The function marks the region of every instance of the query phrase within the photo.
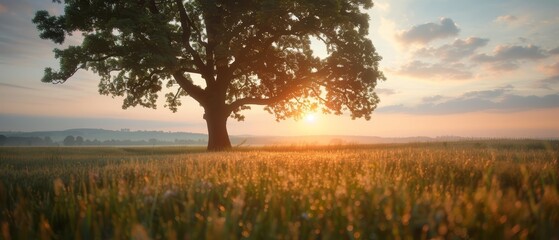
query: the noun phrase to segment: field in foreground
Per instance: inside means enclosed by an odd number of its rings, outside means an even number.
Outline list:
[[[559,239],[559,141],[486,141],[471,142],[359,146],[271,148],[244,149],[223,153],[199,153],[200,149],[175,148],[0,148],[0,222],[2,239],[201,239],[433,239]]]

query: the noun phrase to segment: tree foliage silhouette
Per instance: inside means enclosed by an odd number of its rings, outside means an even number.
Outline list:
[[[223,150],[231,147],[226,125],[228,117],[243,121],[242,110],[250,109],[250,105],[262,105],[280,121],[290,117],[299,118],[306,112],[320,110],[325,113],[341,114],[348,111],[352,117],[369,119],[379,100],[374,91],[377,81],[385,79],[377,64],[381,59],[368,36],[368,15],[365,11],[373,6],[372,0],[93,0],[87,1],[65,0],[64,15],[52,16],[46,11],[38,11],[33,19],[42,37],[62,45],[69,34],[81,33],[83,37],[82,45],[53,50],[60,63],[60,70],[46,68],[42,82],[63,83],[80,69],[91,70],[100,76],[99,90],[101,94],[123,97],[123,108],[138,106],[155,108],[159,92],[165,91],[166,107],[176,112],[181,103],[181,97],[190,96],[204,108],[209,135],[208,150]],[[320,59],[313,51],[312,43],[322,43],[328,55]]]
[[[76,144],[76,140],[75,137],[70,135],[70,136],[65,137],[63,141],[63,144],[66,146],[72,146]]]

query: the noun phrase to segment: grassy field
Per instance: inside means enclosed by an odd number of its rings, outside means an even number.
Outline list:
[[[512,141],[499,141],[315,147],[310,146],[245,148],[223,153],[203,153],[203,149],[178,147],[134,148],[0,148],[0,222],[2,239],[265,239],[547,239],[559,239],[559,141]]]

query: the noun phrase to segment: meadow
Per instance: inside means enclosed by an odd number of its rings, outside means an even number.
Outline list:
[[[205,153],[202,148],[171,147],[113,148],[0,148],[0,222],[2,239],[559,239],[559,141],[513,140],[457,142],[335,146],[247,147],[220,153]]]

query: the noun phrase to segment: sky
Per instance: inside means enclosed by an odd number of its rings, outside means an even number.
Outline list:
[[[227,122],[230,135],[347,135],[397,137],[420,136],[511,137],[559,138],[559,14],[559,0],[476,0],[466,1],[444,0],[378,0],[368,12],[370,16],[369,36],[383,59],[380,65],[388,80],[378,83],[377,90],[381,102],[369,122],[363,119],[351,120],[349,115],[316,115],[312,118],[276,122],[274,117],[258,107],[245,111],[246,119],[241,122],[231,119]],[[57,68],[58,63],[51,50],[58,45],[41,39],[31,20],[37,10],[47,9],[53,14],[61,14],[61,7],[49,0],[0,0],[0,131],[35,131],[89,128],[178,131],[207,133],[202,109],[194,100],[186,99],[176,114],[163,107],[162,100],[156,110],[138,107],[122,110],[122,99],[98,95],[99,77],[90,72],[80,71],[64,84],[53,85],[40,82],[45,67]],[[65,46],[79,44],[79,37],[69,38]]]

